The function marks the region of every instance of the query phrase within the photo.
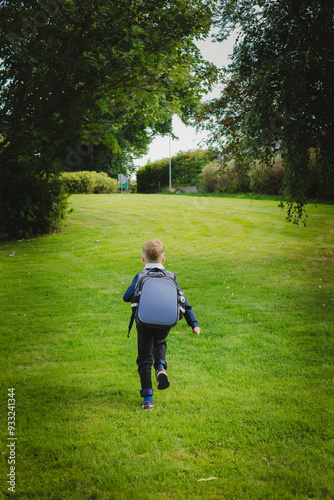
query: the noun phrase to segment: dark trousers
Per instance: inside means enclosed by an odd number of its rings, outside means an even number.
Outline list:
[[[166,340],[169,333],[170,329],[162,329],[148,328],[137,325],[138,353],[137,362],[141,385],[141,396],[148,396],[153,395],[153,391],[152,384],[151,375],[153,360],[155,369],[160,364],[167,368],[166,356],[167,346]]]

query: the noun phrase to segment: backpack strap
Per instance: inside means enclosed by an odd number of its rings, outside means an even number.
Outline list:
[[[127,338],[129,338],[130,332],[135,318],[136,308],[138,306],[139,300],[139,295],[138,297],[137,295],[132,298],[131,308],[132,306],[132,313],[129,324]],[[143,274],[147,274],[147,270],[143,270],[138,273],[138,277],[135,289],[135,293],[137,289],[137,284],[139,279]]]
[[[128,333],[127,338],[129,338],[130,332],[133,325],[134,320],[135,318],[136,308],[138,307],[139,297],[138,297],[133,300],[135,301],[131,303],[132,310],[132,314],[130,320],[128,329]]]
[[[168,276],[168,271],[167,271],[164,269],[158,268],[154,268],[154,267],[147,270],[143,270],[147,272],[146,273],[148,276],[149,274],[159,272],[157,273],[161,274],[165,276]]]
[[[129,338],[131,329],[133,325],[135,315],[135,311],[133,309],[132,314],[129,325],[128,330],[127,338]]]

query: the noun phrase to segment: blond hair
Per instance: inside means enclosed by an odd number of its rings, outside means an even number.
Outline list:
[[[161,262],[164,256],[164,246],[162,242],[159,240],[154,239],[147,241],[143,246],[143,250],[142,248],[144,260],[148,263],[156,263]]]

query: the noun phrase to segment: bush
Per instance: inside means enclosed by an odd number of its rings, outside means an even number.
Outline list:
[[[153,163],[149,163],[144,166],[137,171],[137,192],[142,193],[155,192],[159,191],[163,187],[169,184],[169,159],[163,159]]]
[[[279,195],[282,187],[283,180],[284,176],[284,169],[281,156],[280,155],[276,157],[273,165],[269,166],[257,163],[252,166],[248,174],[250,181],[250,188],[252,192],[257,193],[273,195]]]
[[[0,191],[0,203],[3,208],[0,214],[0,238],[5,239],[26,238],[41,234],[48,234],[59,229],[61,221],[68,213],[68,194],[64,191],[63,184],[57,176],[44,173],[33,175],[17,167],[8,173],[2,172]]]
[[[222,175],[224,183],[224,187],[222,189],[223,192],[230,193],[246,193],[250,191],[250,189],[248,173],[251,166],[251,162],[241,159],[229,162],[227,166],[224,167]]]
[[[118,188],[118,181],[109,177],[106,173],[102,172],[88,171],[83,171],[79,172],[66,172],[62,173],[61,178],[66,192],[70,194],[91,193],[116,193]]]
[[[200,186],[203,191],[207,193],[211,193],[222,190],[224,183],[222,172],[220,169],[220,164],[217,162],[210,162],[209,164],[205,165],[202,171],[200,182]]]
[[[211,162],[204,167],[201,177],[201,186],[203,191],[209,193],[215,192],[230,193],[246,193],[250,191],[254,193],[273,195],[280,195],[284,179],[285,171],[281,155],[278,155],[271,166],[258,162],[250,162],[247,160],[232,161],[223,166],[217,162]],[[305,165],[306,179],[306,194],[310,197],[321,197],[329,199],[334,199],[334,184],[333,179],[327,179],[326,185],[321,184],[321,179],[324,179],[324,172],[321,171],[322,166],[321,159],[318,158],[315,150],[311,149],[308,165]]]
[[[137,183],[135,182],[130,182],[128,185],[128,189],[130,193],[136,193],[137,191]]]
[[[237,163],[233,161],[225,165],[223,165],[217,162],[212,162],[204,167],[201,177],[201,186],[204,192],[210,193],[211,192],[234,193],[244,192],[244,193],[249,191],[249,180],[247,174],[249,165]]]
[[[110,177],[105,173],[103,172],[98,173],[96,172],[89,172],[92,174],[93,180],[93,193],[105,193],[109,194],[112,193],[116,193],[118,190],[118,186],[119,184],[117,180]]]
[[[172,170],[172,183],[173,187],[178,186],[186,186],[199,185],[203,166],[210,161],[208,152],[200,149],[195,151],[181,152],[171,158]],[[137,192],[156,192],[169,185],[169,159],[168,158],[149,163],[137,171]]]

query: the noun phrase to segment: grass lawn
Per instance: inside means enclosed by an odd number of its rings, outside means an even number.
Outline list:
[[[183,196],[120,195],[75,195],[70,199],[74,210],[60,234],[35,239],[0,244],[1,344],[1,475],[0,498],[37,499],[200,499],[334,499],[334,367],[334,312],[333,281],[334,205],[308,206],[308,227],[289,224],[277,201]],[[136,362],[136,340],[135,327],[127,340],[130,306],[122,301],[122,295],[141,265],[142,243],[151,238],[160,238],[166,246],[166,268],[174,271],[199,320],[202,335],[196,337],[183,319],[169,334],[167,358],[170,389],[154,393],[154,411],[142,411]],[[8,447],[8,388],[15,388],[15,450]],[[11,457],[15,463],[15,493],[8,492]]]

